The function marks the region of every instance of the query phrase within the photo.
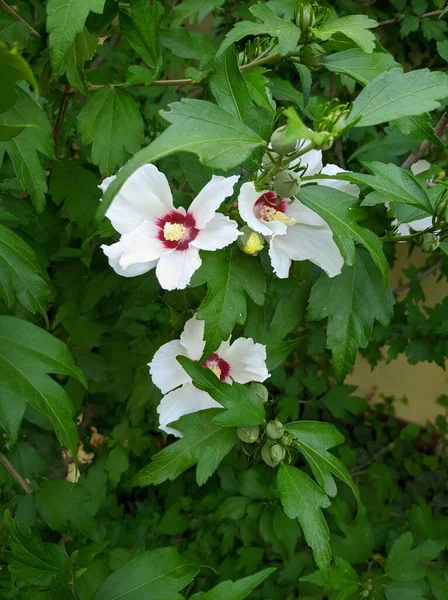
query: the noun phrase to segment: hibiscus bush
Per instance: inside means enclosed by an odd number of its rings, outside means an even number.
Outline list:
[[[447,397],[438,398],[441,416],[423,429],[395,418],[393,397],[373,407],[345,382],[360,351],[372,366],[404,353],[411,363],[428,360],[444,368],[447,355],[446,301],[427,307],[421,280],[448,275],[447,169],[448,40],[444,0],[339,0],[335,2],[199,0],[0,0],[0,392],[1,464],[0,593],[13,600],[176,600],[239,600],[247,597],[277,600],[448,600]],[[389,273],[401,248],[408,247],[408,263],[398,288],[388,288]],[[413,265],[416,248],[427,255],[423,266]]]

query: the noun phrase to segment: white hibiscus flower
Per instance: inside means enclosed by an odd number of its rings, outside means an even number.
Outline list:
[[[232,195],[234,186],[238,180],[237,176],[228,177],[214,176],[195,198],[187,211],[183,208],[175,208],[170,188],[166,177],[154,165],[148,164],[136,170],[126,181],[114,199],[106,214],[114,227],[121,235],[120,241],[110,246],[103,245],[102,249],[109,259],[109,263],[118,274],[127,277],[137,276],[156,268],[156,274],[161,286],[166,290],[183,289],[188,285],[193,274],[201,265],[199,250],[211,251],[223,248],[235,241],[239,235],[236,222],[221,214],[216,212],[224,199]],[[115,176],[105,179],[100,186],[104,192],[115,178]]]
[[[401,235],[405,236],[409,235],[413,232],[420,232],[432,226],[432,217],[428,216],[408,223],[401,223],[398,225],[397,232]],[[411,166],[411,171],[414,175],[418,175],[430,169],[431,165],[428,161],[424,160],[419,160]],[[397,219],[395,219],[394,224],[398,223]]]
[[[170,341],[159,348],[149,366],[154,384],[165,394],[157,409],[160,422],[159,428],[180,438],[181,433],[167,425],[177,421],[181,416],[210,408],[223,408],[220,404],[213,400],[209,394],[194,387],[190,378],[175,358],[180,355],[199,361],[205,348],[204,335],[204,322],[194,317],[187,321],[179,340]],[[262,382],[269,377],[266,365],[266,350],[264,345],[255,342],[250,338],[238,338],[231,345],[229,340],[222,343],[216,351],[201,364],[207,367],[222,381],[229,383],[233,381],[239,383]]]
[[[274,272],[280,278],[287,278],[292,261],[309,260],[321,268],[332,278],[342,272],[343,258],[333,239],[333,235],[329,226],[320,216],[296,199],[292,201],[278,196],[275,192],[267,190],[257,192],[253,181],[242,185],[238,200],[239,213],[250,228],[264,235],[269,240],[269,254]],[[332,175],[345,171],[335,165],[322,166],[322,151],[311,150],[289,165],[294,166],[299,164],[303,167],[302,176],[311,176],[320,173]],[[327,179],[317,179],[316,183],[334,188],[355,196],[360,194],[357,186],[344,181]]]

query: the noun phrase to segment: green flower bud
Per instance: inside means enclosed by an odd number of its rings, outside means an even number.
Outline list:
[[[272,439],[278,439],[282,438],[284,432],[284,428],[282,423],[280,421],[276,420],[272,420],[267,424],[266,429],[266,434]]]
[[[302,48],[299,55],[301,59],[302,63],[309,67],[313,68],[317,68],[321,65],[321,61],[323,57],[326,53],[323,47],[316,43],[310,43]]]
[[[315,26],[316,22],[316,17],[315,13],[313,9],[310,5],[303,5],[299,7],[298,12],[296,18],[296,22],[297,26],[301,29],[301,40],[305,39],[309,28]]]
[[[285,433],[282,438],[282,443],[287,446],[292,446],[294,442],[294,438],[291,434],[287,433]]]
[[[298,141],[296,140],[290,141],[286,141],[286,126],[282,126],[274,131],[271,137],[270,142],[273,149],[278,154],[283,156],[289,154],[293,152],[297,149]]]
[[[259,434],[259,429],[258,425],[253,427],[243,427],[237,429],[237,434],[240,440],[247,443],[253,443],[258,440]]]
[[[271,157],[271,156],[275,155],[274,158],[278,158],[278,154],[274,153],[275,152],[270,152],[270,154],[266,153],[263,155],[262,162],[262,167],[265,172],[269,172],[274,166],[274,163]]]
[[[433,233],[424,233],[420,239],[420,246],[423,252],[429,253],[435,251],[439,247],[440,241],[437,235]]]
[[[262,458],[265,463],[274,468],[278,465],[280,461],[284,458],[286,453],[284,448],[278,444],[270,445],[269,443],[265,443],[262,448],[261,453]]]
[[[241,250],[247,254],[252,256],[256,256],[263,249],[264,245],[264,237],[247,226],[243,226],[241,230],[243,232],[243,236],[239,236],[237,239],[237,243]]]
[[[250,386],[250,389],[256,393],[260,400],[263,404],[267,402],[269,393],[266,387],[260,383],[256,382],[252,382]]]
[[[299,190],[301,182],[300,177],[298,174],[292,171],[285,170],[280,172],[276,174],[273,180],[273,187],[275,191],[280,197],[285,198],[290,198],[295,196]]]

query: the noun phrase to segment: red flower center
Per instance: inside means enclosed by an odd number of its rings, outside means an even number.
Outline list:
[[[163,217],[158,219],[157,224],[160,229],[158,233],[158,239],[161,240],[166,248],[182,251],[188,250],[190,242],[194,240],[200,231],[196,228],[196,222],[194,217],[190,212],[185,215],[176,211],[172,211]]]
[[[213,353],[210,357],[203,362],[202,365],[203,366],[210,369],[221,381],[225,381],[225,379],[229,376],[230,372],[230,366],[228,362],[219,357],[217,353]]]
[[[262,218],[267,209],[271,209],[278,212],[285,213],[286,203],[286,199],[280,197],[273,191],[268,191],[259,198],[256,202],[254,206],[254,212],[257,218]]]

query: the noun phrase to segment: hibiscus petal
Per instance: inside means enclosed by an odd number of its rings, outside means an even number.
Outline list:
[[[286,215],[295,219],[297,223],[316,226],[327,226],[325,220],[320,217],[317,213],[303,204],[299,200],[295,200],[291,203],[286,204],[285,209],[285,213]]]
[[[164,393],[166,393],[183,384],[192,381],[176,359],[178,355],[187,356],[187,352],[179,340],[172,340],[159,348],[155,354],[149,366],[150,374],[155,385]]]
[[[411,166],[411,171],[413,175],[417,175],[426,171],[430,169],[431,165],[427,160],[421,159]]]
[[[299,164],[306,169],[302,175],[305,176],[311,176],[320,173],[322,169],[323,164],[322,159],[322,153],[320,150],[316,150],[312,149],[307,152],[300,157],[291,161],[289,167],[291,168]],[[299,141],[299,148],[309,143],[306,141]]]
[[[286,279],[289,275],[289,270],[291,266],[291,260],[285,252],[281,249],[278,246],[275,242],[278,236],[274,236],[276,237],[271,238],[269,249],[269,255],[274,273],[278,276],[277,277]]]
[[[191,384],[187,383],[180,388],[169,393],[163,397],[157,409],[159,416],[159,428],[167,433],[173,434],[178,437],[183,437],[180,432],[167,425],[176,421],[182,416],[211,408],[222,408],[222,406],[212,399],[208,393],[199,390]]]
[[[288,228],[287,234],[282,236],[275,236],[272,240],[272,245],[276,245],[281,250],[291,259],[296,261],[309,260],[321,268],[331,277],[338,275],[341,271],[343,264],[343,259],[338,247],[334,242],[331,230],[328,226],[316,227],[300,224]]]
[[[209,183],[207,183],[191,204],[188,210],[195,218],[197,228],[202,229],[214,217],[217,210],[225,199],[233,194],[233,189],[238,180],[238,176],[225,177],[214,175]]]
[[[158,233],[159,229],[154,223],[145,220],[141,225],[132,232],[122,235],[121,240],[124,252],[119,262],[121,267],[125,269],[131,265],[146,262],[158,260],[162,255],[173,251],[172,249],[165,247],[162,241],[156,237]]]
[[[120,233],[127,233],[135,229],[145,220],[153,221],[165,215],[173,209],[172,197],[168,182],[164,174],[159,171],[154,165],[147,164],[136,170],[125,182],[113,200],[106,213],[116,231]],[[100,187],[108,189],[112,178],[107,178]]]
[[[126,277],[134,277],[146,273],[155,267],[158,261],[152,261],[132,264],[125,269],[120,264],[120,260],[125,250],[125,248],[121,240],[120,241],[109,246],[103,244],[101,247],[106,256],[108,257],[110,266],[112,267],[117,274]]]
[[[194,272],[201,266],[202,262],[197,248],[191,247],[185,251],[176,250],[161,257],[157,263],[156,272],[157,277],[162,288],[168,290],[181,289],[185,289],[189,283]]]
[[[190,243],[190,247],[193,246],[199,249],[210,251],[221,249],[236,241],[236,240],[242,233],[238,231],[238,226],[236,222],[221,214],[217,213],[207,224],[204,229],[199,230],[197,237]]]
[[[317,181],[318,184],[333,188],[354,196],[359,198],[360,190],[358,186],[349,182],[341,180],[335,180],[321,179]],[[334,164],[328,164],[322,169],[321,173],[327,175],[333,175],[341,173],[347,173],[347,171]]]
[[[269,377],[269,373],[266,367],[266,349],[264,345],[255,342],[250,338],[238,338],[227,348],[220,347],[218,351],[218,356],[229,363],[230,367],[230,374],[231,379],[238,383],[244,384],[252,381],[263,382]]]
[[[205,341],[203,340],[204,334],[204,321],[197,319],[195,315],[185,323],[184,330],[180,337],[180,341],[186,351],[189,358],[193,360],[199,360],[202,356],[205,346]]]
[[[270,236],[274,233],[273,228],[269,227],[272,225],[280,225],[286,231],[286,227],[283,223],[277,222],[272,222],[268,224],[264,221],[256,217],[254,213],[254,208],[255,204],[260,197],[269,190],[264,190],[260,192],[256,191],[255,186],[253,182],[247,182],[242,185],[238,198],[238,209],[241,217],[251,229],[260,233],[266,236]],[[283,233],[284,231],[274,232],[278,233]]]

